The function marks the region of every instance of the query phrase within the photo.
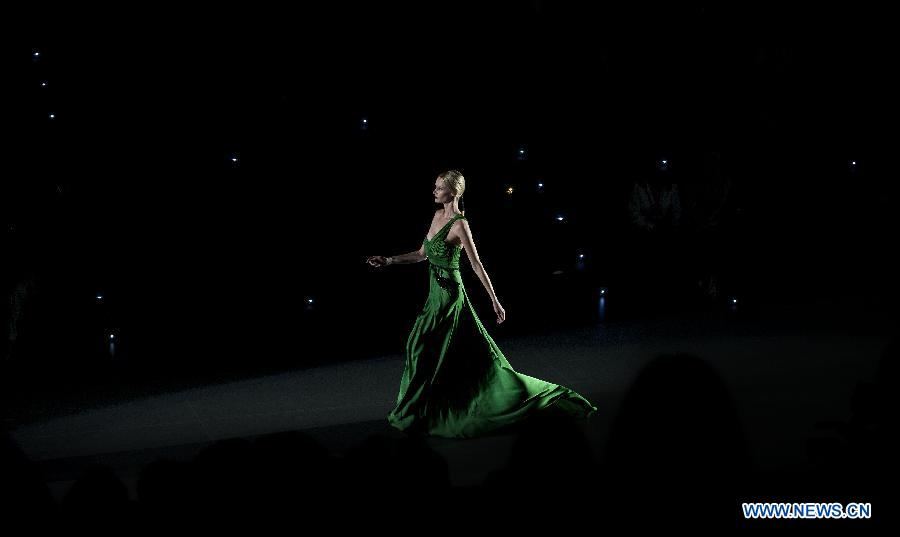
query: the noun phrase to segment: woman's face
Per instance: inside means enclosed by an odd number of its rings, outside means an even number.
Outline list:
[[[443,179],[438,178],[435,182],[434,195],[434,201],[437,203],[448,203],[452,200],[453,196],[448,187],[444,183]]]

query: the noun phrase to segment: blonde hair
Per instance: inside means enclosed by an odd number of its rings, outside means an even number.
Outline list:
[[[460,171],[454,169],[443,172],[437,177],[443,181],[454,195],[459,197],[460,211],[463,215],[465,212],[462,202],[462,197],[466,187],[465,182],[465,178]]]

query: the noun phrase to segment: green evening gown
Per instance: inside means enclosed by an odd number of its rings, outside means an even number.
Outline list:
[[[462,247],[445,242],[444,238],[454,222],[464,216],[456,215],[431,239],[425,238],[424,245],[430,272],[428,297],[422,311],[417,317],[406,344],[406,359],[395,407],[388,416],[389,425],[409,433],[454,438],[471,438],[515,424],[538,412],[558,412],[575,417],[587,417],[598,410],[589,401],[571,389],[519,373],[512,367],[480,321],[468,297],[461,278],[459,263]]]

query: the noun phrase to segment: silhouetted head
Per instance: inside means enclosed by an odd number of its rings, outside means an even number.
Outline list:
[[[434,202],[444,204],[452,203],[459,209],[458,204],[462,197],[466,186],[465,179],[461,172],[457,170],[448,170],[438,175],[435,181],[434,196]]]

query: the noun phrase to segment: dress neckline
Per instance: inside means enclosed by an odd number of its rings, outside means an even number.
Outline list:
[[[425,240],[430,242],[436,237],[441,234],[446,227],[454,222],[456,219],[466,217],[462,214],[457,214],[452,217],[444,226],[429,239],[426,233]]]

